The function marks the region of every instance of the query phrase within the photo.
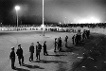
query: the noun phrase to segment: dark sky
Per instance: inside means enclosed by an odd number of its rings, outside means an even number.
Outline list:
[[[53,22],[70,23],[79,23],[92,22],[90,21],[95,22],[105,22],[106,20],[106,0],[45,0],[45,21],[48,22]],[[16,14],[14,9],[15,5],[20,5],[21,9],[19,12],[19,22],[21,25],[21,21],[26,24],[26,23],[33,24],[41,23],[41,21],[42,17],[41,19],[42,12],[41,14],[42,8],[42,0],[0,0],[0,22],[3,22],[5,24],[15,24],[16,20]]]

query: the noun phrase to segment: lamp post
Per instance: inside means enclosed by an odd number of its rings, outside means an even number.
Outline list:
[[[44,26],[44,0],[42,0],[42,26]]]
[[[16,5],[18,6],[15,6],[16,13],[17,17],[17,32],[18,30],[18,11],[20,10],[20,6]]]
[[[43,36],[45,36],[45,30],[44,19],[44,0],[42,0],[42,23],[41,28],[43,28]]]

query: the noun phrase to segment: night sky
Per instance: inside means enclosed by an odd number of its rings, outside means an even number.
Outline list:
[[[45,22],[58,23],[88,23],[86,22],[90,23],[90,21],[93,21],[95,23],[102,22],[106,22],[106,0],[45,0]],[[16,22],[16,15],[15,8],[14,10],[15,5],[20,5],[21,8],[19,12],[19,21],[20,25],[23,24],[41,24],[42,22],[41,23],[42,17],[41,19],[42,15],[42,0],[0,0],[0,22],[3,22],[3,24],[10,24],[14,25]]]

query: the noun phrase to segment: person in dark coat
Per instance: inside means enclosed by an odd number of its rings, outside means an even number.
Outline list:
[[[67,44],[68,37],[66,34],[65,41]]]
[[[40,61],[40,54],[42,47],[42,45],[38,42],[37,41],[36,51],[36,55],[37,59],[36,60]]]
[[[62,41],[61,37],[59,37],[58,42],[58,48],[60,52],[62,49]]]
[[[24,62],[23,49],[21,48],[21,44],[19,44],[18,47],[16,54],[17,54],[20,66],[21,66],[25,63]]]
[[[15,51],[14,47],[11,48],[12,52],[11,50],[10,54],[11,66],[12,70],[13,69],[17,68],[14,66],[15,62]]]
[[[65,45],[67,48],[67,43],[68,37],[66,34],[65,41]]]
[[[74,46],[75,43],[75,35],[73,35],[72,40]]]
[[[83,40],[87,38],[86,34],[86,30],[84,28],[83,35],[82,33]]]
[[[57,38],[55,38],[54,46],[55,48],[54,47],[54,51],[55,53],[58,45],[57,44]]]
[[[48,55],[47,48],[46,41],[44,41],[43,47],[43,51],[44,55]]]
[[[87,38],[89,38],[90,32],[90,30],[87,30],[86,33]]]
[[[78,35],[76,33],[75,42],[76,46],[78,43]]]
[[[29,48],[30,55],[29,60],[29,61],[33,61],[33,57],[34,49],[34,44],[33,42]]]

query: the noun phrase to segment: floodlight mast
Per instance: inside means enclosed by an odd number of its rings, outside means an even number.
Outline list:
[[[16,13],[17,19],[17,32],[18,30],[18,11],[20,10],[20,6],[16,5],[18,6],[15,6]]]
[[[44,0],[42,0],[42,26],[44,26]]]
[[[44,27],[45,29],[44,20],[44,0],[42,0],[42,21],[41,28],[43,28],[43,36],[45,36],[45,31]]]

